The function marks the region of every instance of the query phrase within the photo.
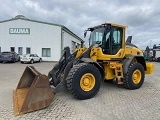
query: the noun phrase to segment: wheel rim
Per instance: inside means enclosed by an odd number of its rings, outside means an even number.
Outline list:
[[[138,84],[141,80],[141,74],[140,70],[135,70],[133,73],[132,77],[133,83]]]
[[[80,87],[85,91],[90,91],[95,85],[95,79],[94,75],[90,73],[87,73],[83,75],[80,80]]]

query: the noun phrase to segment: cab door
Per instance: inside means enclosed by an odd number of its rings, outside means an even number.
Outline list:
[[[114,55],[122,48],[122,40],[123,36],[122,32],[123,34],[123,29],[122,28],[114,27],[113,28],[112,32],[113,38],[113,39],[111,43],[112,44],[111,47],[112,45],[111,50],[111,54]]]
[[[102,47],[103,46],[102,50],[103,48],[103,54],[115,55],[122,47],[123,32],[123,29],[121,28],[112,26],[112,27],[105,35],[104,33],[103,43]]]

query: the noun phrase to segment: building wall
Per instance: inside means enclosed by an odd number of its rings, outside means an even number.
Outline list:
[[[62,31],[62,41],[63,45],[62,48],[67,47],[65,46],[69,46],[72,53],[73,52],[75,48],[75,44],[73,47],[73,41],[76,45],[78,42],[79,46],[81,44],[80,40],[79,40],[72,36],[68,33],[66,31]]]
[[[30,47],[31,49],[31,53],[33,53],[37,54],[43,58],[42,59],[45,61],[58,61],[61,55],[61,28],[60,26],[56,26],[45,24],[34,22],[19,19],[17,20],[16,20],[0,23],[0,42],[1,52],[6,51],[10,51],[10,47],[15,47],[15,52],[19,53],[18,52],[18,47],[23,47],[23,54],[27,53],[26,52],[26,47]],[[10,34],[9,31],[10,28],[30,28],[30,34]],[[42,53],[42,48],[51,48],[51,57],[42,57]],[[68,37],[66,36],[65,38],[69,38],[69,35]],[[67,43],[66,41],[65,43]]]

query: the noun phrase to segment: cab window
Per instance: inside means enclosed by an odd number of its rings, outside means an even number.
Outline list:
[[[116,54],[119,50],[121,47],[122,49],[122,38],[123,34],[122,36],[123,30],[124,29],[115,27],[114,29],[113,27],[113,36],[112,49],[112,54]]]

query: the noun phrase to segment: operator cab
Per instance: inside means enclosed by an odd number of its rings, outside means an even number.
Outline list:
[[[114,55],[122,48],[125,46],[123,46],[124,42],[123,41],[124,37],[124,33],[126,26],[115,24],[109,23],[105,23],[94,27],[88,28],[89,29],[86,31],[91,31],[89,41],[89,46],[93,45],[94,44],[98,44],[102,49],[103,54],[107,54]],[[86,36],[86,33],[85,34]]]

